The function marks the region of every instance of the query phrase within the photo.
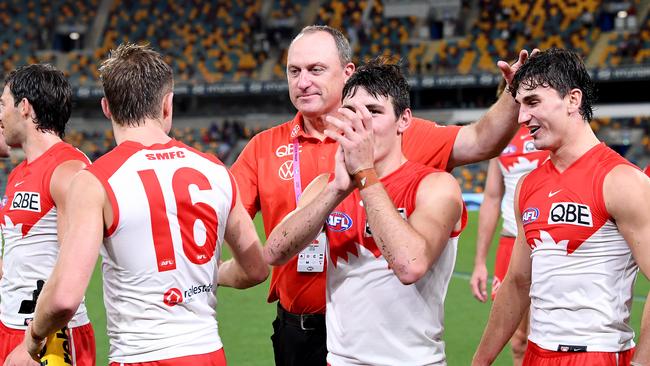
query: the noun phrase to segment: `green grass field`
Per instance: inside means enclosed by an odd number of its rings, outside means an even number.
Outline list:
[[[229,364],[236,366],[265,366],[274,364],[270,336],[272,332],[271,323],[275,316],[275,305],[266,303],[268,284],[268,282],[246,290],[237,290],[222,288],[218,289],[218,315],[220,330]],[[446,300],[445,338],[448,364],[452,366],[469,365],[473,354],[482,334],[489,313],[490,303],[481,304],[472,297],[469,287],[469,276],[473,268],[477,217],[477,212],[470,212],[468,226],[461,236],[455,274],[451,281]],[[107,365],[108,343],[105,330],[106,324],[102,295],[100,267],[98,263],[86,296],[86,301],[95,330],[97,346],[98,365]],[[650,283],[640,274],[635,289],[635,301],[633,306],[632,323],[638,335],[641,314],[645,297],[650,287]],[[504,350],[494,365],[510,365],[509,351]],[[492,268],[496,244],[494,242],[489,259],[488,268]],[[259,233],[263,236],[260,217],[255,220]]]

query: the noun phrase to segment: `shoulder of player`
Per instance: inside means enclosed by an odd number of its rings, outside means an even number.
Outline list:
[[[447,198],[462,200],[462,193],[459,185],[455,177],[449,172],[436,170],[429,173],[422,179],[417,189],[417,201],[424,199],[433,199],[437,200],[444,197]]]
[[[650,179],[638,168],[630,164],[621,163],[612,168],[605,176],[603,182],[603,193],[607,202],[608,196],[621,197],[628,197],[633,198],[640,194],[641,191],[649,189]]]
[[[70,185],[70,192],[76,196],[86,198],[94,198],[103,200],[105,190],[103,185],[95,175],[86,170],[82,170],[72,178]]]

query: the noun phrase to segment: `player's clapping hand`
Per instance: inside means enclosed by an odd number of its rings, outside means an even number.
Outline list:
[[[326,121],[333,127],[325,130],[325,134],[339,143],[342,148],[346,167],[349,174],[353,175],[364,169],[369,169],[374,167],[374,156],[373,151],[374,139],[372,125],[372,116],[366,107],[356,102],[351,108],[340,108],[337,116],[331,115],[326,117]],[[335,129],[342,133],[333,132]]]

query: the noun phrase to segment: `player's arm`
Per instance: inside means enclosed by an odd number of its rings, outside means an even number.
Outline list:
[[[648,241],[650,234],[650,180],[640,171],[628,165],[618,165],[605,178],[603,184],[603,194],[607,210],[615,221],[618,228],[628,244],[635,260],[645,277],[650,277],[650,245]],[[641,365],[650,365],[650,293],[646,300],[642,316],[640,334],[634,355],[633,360]]]
[[[487,283],[488,273],[486,265],[486,260],[492,240],[497,224],[500,212],[500,206],[505,190],[502,173],[499,168],[497,158],[492,158],[489,163],[483,201],[480,207],[479,214],[476,247],[476,253],[474,261],[474,269],[470,281],[470,287],[475,298],[482,302],[487,301],[487,293],[486,289]]]
[[[457,166],[489,159],[498,155],[508,143],[518,128],[517,122],[519,107],[510,93],[504,92],[497,101],[478,121],[461,128],[455,141],[448,165],[449,169]],[[528,59],[528,54],[527,50],[521,50],[517,61],[512,65],[500,60],[497,65],[509,86],[515,73]],[[538,51],[533,50],[533,54]]]
[[[531,283],[531,249],[526,243],[524,231],[520,216],[519,202],[519,191],[523,177],[519,182],[515,195],[515,209],[518,232],[510,263],[505,278],[499,289],[499,294],[496,298],[491,310],[489,319],[472,362],[472,366],[490,365],[498,355],[514,333],[524,313],[530,306],[529,292]]]
[[[68,192],[66,203],[66,207],[75,207],[66,212],[67,226],[66,234],[62,243],[56,265],[42,292],[39,297],[33,321],[29,325],[25,338],[25,345],[32,358],[36,359],[41,347],[42,340],[50,334],[66,325],[75,313],[83,297],[97,260],[103,235],[104,223],[104,206],[108,204],[104,189],[100,182],[88,171],[81,171],[73,179]]]
[[[430,174],[421,181],[416,194],[415,208],[407,221],[401,217],[384,188],[382,184],[374,184],[360,191],[367,217],[367,221],[377,246],[393,271],[402,283],[411,284],[422,278],[438,258],[446,246],[452,231],[460,219],[462,212],[462,201],[460,188],[456,180],[448,173],[439,172]]]
[[[352,185],[346,170],[342,150],[340,145],[336,153],[335,179],[327,183],[329,175],[320,175],[307,186],[301,197],[296,210],[288,214],[281,223],[276,226],[269,236],[263,250],[265,262],[274,265],[282,265],[297,254],[316,238],[318,234],[322,229],[328,215],[351,191]]]
[[[254,286],[266,280],[269,273],[269,268],[262,258],[261,243],[253,222],[251,218],[241,202],[238,194],[236,202],[228,216],[225,232],[225,240],[230,249],[232,254],[232,258],[220,264],[218,270],[218,285],[223,286],[242,289]]]
[[[62,243],[68,219],[66,215],[67,209],[67,201],[66,197],[73,179],[77,173],[86,167],[85,163],[79,160],[68,160],[59,165],[53,172],[50,182],[50,192],[55,204],[57,211],[57,236],[59,244]]]

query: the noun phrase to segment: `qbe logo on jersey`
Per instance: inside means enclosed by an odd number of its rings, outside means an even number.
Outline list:
[[[557,202],[552,204],[548,218],[548,224],[565,224],[589,227],[593,227],[593,222],[590,207],[586,205],[570,202]]]
[[[23,210],[37,212],[41,212],[40,198],[40,194],[37,192],[15,192],[14,196],[12,201],[10,210]]]

